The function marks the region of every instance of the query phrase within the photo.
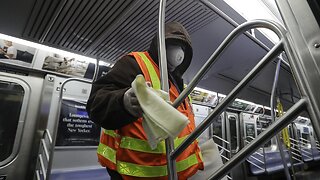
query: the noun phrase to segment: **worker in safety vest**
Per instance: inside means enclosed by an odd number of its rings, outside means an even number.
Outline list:
[[[92,120],[103,128],[97,153],[100,164],[106,168],[112,179],[167,179],[167,165],[165,147],[165,142],[159,143],[156,149],[152,150],[147,142],[147,138],[142,126],[142,110],[136,97],[131,87],[131,84],[138,74],[142,74],[155,90],[160,88],[157,39],[155,35],[152,41],[149,49],[144,52],[133,52],[119,59],[108,73],[93,83],[92,90],[87,105],[87,110]],[[170,92],[169,92],[171,103],[175,100],[183,88],[183,83],[182,76],[190,64],[193,55],[190,36],[182,25],[176,22],[166,23],[165,29],[165,33]],[[196,173],[199,169],[203,169],[203,162],[198,144],[195,140],[176,160],[176,167],[179,179],[186,179]],[[189,101],[187,98],[177,109],[191,120],[174,141],[175,146],[179,145],[195,128],[194,115]]]

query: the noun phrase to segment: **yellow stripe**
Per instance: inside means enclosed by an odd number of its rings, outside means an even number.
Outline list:
[[[117,171],[121,174],[138,177],[155,177],[166,176],[167,174],[167,167],[166,165],[160,166],[144,166],[142,165],[125,162],[117,161]],[[192,166],[198,163],[198,162],[197,158],[195,154],[193,154],[187,158],[176,163],[177,171],[178,172],[180,172],[187,169]]]
[[[103,132],[108,135],[115,138],[115,137],[119,136],[117,133],[116,134],[114,130],[109,130],[103,129]]]
[[[142,59],[146,66],[150,76],[152,82],[151,82],[154,89],[160,90],[161,88],[160,84],[160,80],[152,64],[149,59],[144,53],[140,52],[138,52],[139,55]]]
[[[113,149],[101,143],[100,143],[97,150],[97,153],[104,157],[110,161],[114,163],[116,163],[116,151]]]
[[[153,151],[150,147],[150,146],[147,141],[130,137],[122,137],[121,140],[120,147],[141,152],[151,153],[164,154],[166,153],[165,144],[164,140],[163,142],[162,140]],[[181,138],[177,138],[174,140],[174,144],[175,148],[179,146],[187,137],[188,136],[186,136]]]
[[[290,149],[291,148],[291,144],[289,134],[288,128],[286,126],[281,132],[283,141],[286,146],[286,147]],[[276,106],[278,111],[278,115],[277,113],[278,117],[279,117],[283,116],[284,112],[283,113],[283,108],[282,103],[281,103],[279,98],[277,98],[277,104]]]

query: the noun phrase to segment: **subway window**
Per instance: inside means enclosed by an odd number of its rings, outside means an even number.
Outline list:
[[[12,82],[0,81],[0,137],[0,162],[8,158],[12,153],[16,136],[17,129],[22,105],[25,92],[22,86],[16,83]]]

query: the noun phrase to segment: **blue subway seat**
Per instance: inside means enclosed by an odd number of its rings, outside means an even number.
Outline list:
[[[280,154],[278,151],[274,151],[276,152],[266,152],[265,155],[265,165],[257,160],[255,159],[259,159],[259,160],[264,162],[264,157],[259,155],[255,153],[247,158],[250,161],[254,163],[260,167],[264,169],[264,170],[261,169],[252,164],[249,163],[249,167],[252,174],[255,175],[268,174],[272,174],[276,172],[282,171],[284,168]],[[291,167],[291,165],[288,152],[286,150],[285,152],[285,157],[287,164],[288,167]]]
[[[302,148],[301,151],[302,158],[304,162],[308,162],[313,161],[313,153],[311,149],[307,148]]]
[[[319,161],[320,159],[320,154],[319,150],[315,147],[312,147],[312,149],[313,157],[315,161]]]
[[[52,170],[51,177],[52,180],[89,180],[87,179],[94,180],[110,180],[110,177],[107,172],[105,168],[99,167],[100,168],[76,169],[58,169]]]

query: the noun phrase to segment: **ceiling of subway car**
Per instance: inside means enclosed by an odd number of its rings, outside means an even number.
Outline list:
[[[11,33],[33,41],[40,42],[47,45],[83,54],[92,57],[111,62],[115,61],[127,52],[134,51],[145,50],[148,46],[157,29],[158,9],[159,1],[143,0],[65,0],[60,1],[54,0],[29,0],[25,10],[23,15],[19,16],[19,32]],[[168,0],[166,10],[166,21],[178,21],[183,24],[191,34],[217,18],[216,14],[204,6],[199,1],[189,0],[184,1]],[[5,1],[10,5],[14,2]],[[24,24],[23,29],[21,24]]]
[[[6,34],[40,43],[113,63],[120,57],[126,53],[132,51],[146,50],[157,29],[158,11],[159,1],[146,0],[25,0],[7,0],[2,2],[0,9],[1,14],[0,19],[1,23],[0,32]],[[184,25],[191,35],[194,51],[194,57],[191,65],[184,77],[188,83],[223,40],[235,27],[229,22],[214,12],[199,0],[168,0],[166,8],[166,21],[178,21]],[[231,90],[268,51],[246,36],[242,34],[220,57],[217,62],[200,83],[200,87],[226,94]],[[239,97],[261,104],[268,105],[274,75],[275,63],[271,63],[242,93]],[[290,72],[283,68],[280,74],[278,91],[289,102],[300,96]],[[222,1],[209,0],[239,24],[247,21]],[[273,44],[258,31],[255,36],[270,48]]]

